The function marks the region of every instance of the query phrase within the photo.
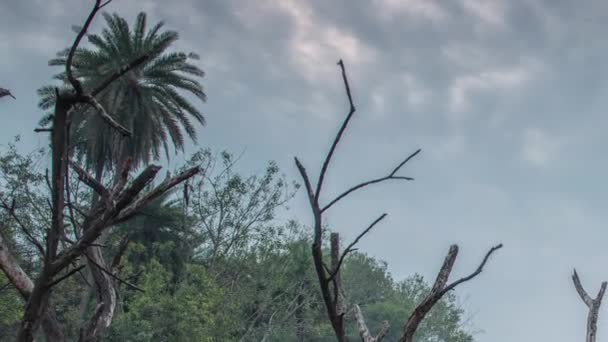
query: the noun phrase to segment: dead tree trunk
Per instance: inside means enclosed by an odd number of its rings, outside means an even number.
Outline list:
[[[338,341],[347,341],[347,335],[345,329],[345,318],[346,314],[340,281],[340,268],[344,260],[361,238],[371,231],[373,227],[388,215],[383,213],[364,230],[341,253],[339,249],[339,239],[337,234],[331,236],[331,268],[326,265],[324,260],[322,243],[323,239],[323,214],[338,202],[354,192],[370,185],[376,184],[391,180],[405,180],[410,181],[414,178],[396,175],[404,166],[422,150],[417,150],[402,161],[386,175],[354,185],[324,205],[320,204],[323,184],[332,156],[356,110],[345,70],[344,64],[340,59],[339,64],[349,106],[349,110],[331,145],[321,168],[316,186],[314,188],[308,173],[302,163],[295,157],[295,163],[303,180],[313,216],[314,239],[312,245],[312,252],[315,269],[328,317]],[[421,322],[429,311],[446,293],[454,288],[459,284],[475,277],[481,272],[490,255],[503,245],[499,245],[491,249],[475,272],[447,286],[447,281],[458,252],[457,246],[452,246],[439,273],[432,291],[415,309],[405,324],[401,341],[411,342],[415,332]],[[382,327],[381,332],[378,336],[373,337],[366,325],[360,307],[354,306],[354,316],[357,321],[361,339],[367,342],[380,341],[386,333],[387,327]]]
[[[595,342],[597,333],[597,324],[600,306],[607,286],[607,282],[602,282],[600,289],[595,299],[591,298],[588,294],[584,289],[581,283],[578,275],[575,269],[573,272],[572,279],[577,292],[582,300],[589,309],[587,321],[586,338],[586,342]]]

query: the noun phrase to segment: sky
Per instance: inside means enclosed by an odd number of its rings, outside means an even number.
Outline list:
[[[325,154],[348,108],[337,61],[344,59],[357,111],[331,164],[322,198],[325,202],[357,182],[382,176],[418,147],[423,152],[403,168],[401,175],[415,177],[414,182],[390,182],[358,193],[334,207],[327,215],[328,224],[348,242],[384,211],[389,215],[359,246],[361,250],[388,262],[392,275],[399,280],[418,272],[432,282],[451,243],[457,243],[461,249],[451,279],[471,273],[491,246],[503,242],[480,276],[455,290],[471,321],[478,342],[546,341],[567,342],[584,339],[587,310],[575,291],[569,275],[576,266],[584,285],[594,296],[603,280],[608,280],[608,217],[607,204],[608,140],[608,72],[607,3],[603,1],[525,0],[257,0],[173,0],[115,0],[106,9],[133,20],[139,11],[147,11],[150,24],[161,20],[181,34],[175,48],[200,54],[208,102],[199,105],[209,124],[199,129],[199,146],[188,146],[188,152],[204,146],[244,154],[238,166],[245,172],[262,171],[268,160],[275,160],[289,179],[300,180],[292,158],[297,155],[309,170],[319,170]],[[26,152],[46,145],[46,136],[32,132],[42,114],[37,108],[36,89],[47,83],[58,70],[48,67],[46,62],[75,38],[70,26],[82,24],[93,2],[78,0],[25,0],[0,2],[0,86],[11,89],[17,100],[2,97],[0,135],[4,147],[18,133],[22,138],[18,148]],[[309,224],[312,220],[304,193],[300,191],[284,216]],[[608,341],[608,303],[600,312],[598,341]],[[98,32],[104,20],[98,18],[90,31]],[[184,158],[178,156],[167,162],[172,168]]]

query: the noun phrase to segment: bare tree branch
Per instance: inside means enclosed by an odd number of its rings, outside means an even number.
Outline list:
[[[343,61],[339,59],[338,65],[341,67],[342,77],[344,84],[349,103],[349,111],[338,132],[335,137],[321,169],[315,193],[315,202],[318,203],[324,179],[330,162],[334,152],[338,144],[352,117],[356,110],[353,101],[350,88],[347,77]]]
[[[45,255],[44,247],[42,245],[33,235],[28,228],[16,214],[15,209],[15,201],[14,198],[10,206],[8,204],[0,193],[0,206],[6,210],[9,214],[15,221],[21,230],[25,235],[28,241],[34,245],[42,257]]]
[[[416,151],[403,161],[386,176],[356,185],[344,192],[323,208],[319,203],[324,181],[333,155],[347,128],[356,110],[350,88],[343,61],[336,63],[340,66],[342,78],[349,104],[349,110],[341,126],[336,134],[320,170],[318,183],[314,189],[309,176],[306,170],[297,157],[295,163],[304,182],[309,202],[313,215],[313,221],[314,237],[312,247],[313,260],[323,299],[327,313],[336,337],[340,342],[347,341],[344,320],[344,313],[341,309],[341,291],[338,276],[341,265],[345,257],[354,250],[353,246],[377,224],[386,214],[376,220],[355,239],[344,251],[338,259],[339,251],[332,249],[333,270],[329,270],[324,262],[322,243],[323,239],[323,212],[351,193],[372,184],[379,183],[390,179],[411,180],[413,178],[394,175],[421,150]],[[333,283],[333,291],[329,288]]]
[[[595,299],[591,298],[588,294],[584,289],[581,283],[578,275],[575,269],[574,269],[572,277],[573,282],[577,292],[582,300],[586,305],[589,309],[587,321],[586,342],[595,342],[597,333],[597,324],[599,313],[600,306],[608,283],[606,282],[602,282],[600,289]]]
[[[109,199],[110,193],[106,187],[95,179],[94,177],[76,163],[70,159],[69,163],[72,168],[76,173],[81,181],[86,184],[92,189],[103,199]]]
[[[68,278],[74,274],[80,272],[85,266],[86,265],[81,265],[77,267],[69,271],[69,272],[53,281],[49,284],[48,283],[47,287],[50,288],[54,286],[59,283]]]
[[[365,321],[365,319],[359,305],[354,304],[351,309],[353,313],[362,342],[378,342],[382,341],[387,334],[390,328],[390,325],[388,321],[383,321],[379,333],[374,337],[371,333]]]
[[[171,178],[167,179],[151,191],[144,195],[139,199],[135,201],[121,212],[121,213],[112,224],[117,224],[126,221],[135,215],[148,204],[177,185],[199,173],[202,170],[198,166],[189,169]]]
[[[92,105],[96,110],[98,115],[108,124],[122,135],[126,137],[131,137],[132,134],[131,131],[126,128],[116,121],[115,121],[113,117],[107,113],[104,107],[92,96],[86,95],[82,96],[83,101]]]
[[[403,161],[387,176],[360,183],[360,184],[354,186],[345,191],[335,198],[328,204],[321,209],[322,212],[326,211],[332,206],[353,192],[361,189],[367,186],[374,184],[383,182],[389,180],[404,180],[411,181],[415,179],[411,177],[395,176],[395,173],[399,171],[401,167],[414,157],[421,152],[420,148],[410,155]]]
[[[73,60],[75,53],[79,46],[82,39],[86,34],[94,18],[99,10],[108,4],[112,0],[109,0],[102,4],[101,0],[96,0],[94,6],[86,20],[83,26],[77,35],[70,49],[66,62],[66,71],[67,77],[70,83],[73,87],[75,89],[76,93],[80,95],[84,93],[81,82],[73,75],[72,68]]]
[[[12,94],[9,89],[1,88],[0,89],[0,98],[7,96],[12,97],[14,99],[16,99]]]
[[[476,276],[481,273],[491,254],[502,247],[501,243],[488,251],[483,260],[476,270],[471,274],[456,281],[446,286],[450,274],[458,254],[458,245],[451,246],[430,293],[418,304],[404,325],[403,334],[399,342],[413,342],[415,332],[422,321],[435,304],[449,291],[453,289],[458,285],[472,279]]]
[[[85,255],[89,261],[95,265],[95,267],[96,267],[104,273],[108,275],[119,282],[133,289],[143,293],[145,292],[144,290],[129,282],[115,275],[112,271],[108,270],[99,263],[95,261],[92,257],[85,253]]]
[[[354,241],[350,243],[344,251],[339,259],[339,261],[333,271],[328,278],[328,281],[331,281],[339,271],[342,264],[345,258],[350,252],[354,251],[353,247],[358,243],[361,238],[365,236],[369,232],[370,232],[372,228],[388,215],[384,213],[368,226],[363,232],[358,235]]]
[[[305,168],[296,156],[294,159],[297,167],[302,178],[303,178],[309,201],[313,210],[313,212],[317,206],[318,208],[318,206],[315,202],[315,194],[312,188],[312,186],[308,175]]]
[[[149,59],[149,55],[142,55],[142,56],[134,60],[121,68],[102,82],[91,92],[91,96],[95,97],[112,83],[125,74],[131,70],[139,66],[145,62]]]

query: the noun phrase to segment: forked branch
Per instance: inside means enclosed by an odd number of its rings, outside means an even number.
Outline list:
[[[335,136],[321,167],[317,184],[313,186],[309,175],[305,168],[298,158],[295,158],[295,163],[303,180],[309,202],[313,215],[314,238],[312,246],[313,259],[317,276],[321,289],[322,297],[333,329],[338,341],[347,341],[344,320],[345,313],[339,276],[340,269],[347,255],[354,250],[354,245],[387,215],[382,215],[371,224],[341,253],[338,248],[334,248],[334,241],[332,236],[332,269],[328,268],[324,261],[322,242],[323,242],[323,213],[336,203],[350,194],[369,185],[380,183],[389,180],[414,180],[410,177],[399,176],[395,174],[410,160],[418,154],[420,149],[413,153],[400,163],[386,176],[361,183],[350,188],[322,207],[320,202],[323,185],[332,158],[356,110],[344,64],[341,59],[337,64],[339,65],[343,82],[349,105],[348,113]]]
[[[586,342],[595,342],[597,333],[597,324],[599,313],[600,306],[608,283],[606,282],[602,282],[599,292],[595,298],[591,298],[587,292],[584,289],[580,281],[580,279],[575,269],[573,272],[572,278],[575,288],[579,295],[582,300],[588,308],[589,310],[587,321]]]
[[[374,184],[383,182],[389,180],[402,180],[411,181],[415,179],[411,177],[399,176],[395,175],[404,165],[414,157],[421,152],[421,149],[418,149],[401,162],[391,173],[386,176],[363,182],[352,187],[342,193],[332,200],[320,210],[323,212],[326,211],[332,206],[350,194],[367,186]]]
[[[388,215],[384,213],[368,226],[363,232],[358,235],[354,241],[350,243],[347,247],[342,253],[337,264],[334,268],[333,272],[329,276],[327,281],[331,281],[338,273],[346,256],[353,251],[354,251],[354,247],[360,240],[362,238],[369,232],[370,232],[372,228]]]
[[[381,342],[388,333],[390,326],[389,321],[383,321],[379,332],[376,336],[373,336],[368,327],[365,321],[365,319],[359,305],[354,304],[351,309],[355,320],[357,324],[358,331],[362,342]]]
[[[497,250],[503,247],[501,243],[488,251],[480,264],[474,272],[469,275],[458,280],[448,285],[446,285],[458,254],[458,245],[451,245],[448,253],[438,274],[430,293],[418,304],[406,322],[404,326],[403,334],[400,340],[402,342],[412,342],[416,331],[421,322],[436,303],[448,292],[460,284],[472,279],[481,273],[490,256]]]

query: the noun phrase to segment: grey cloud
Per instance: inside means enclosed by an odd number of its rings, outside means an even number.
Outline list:
[[[353,182],[381,174],[418,146],[424,152],[403,171],[417,180],[406,184],[393,183],[357,195],[332,211],[329,222],[347,238],[352,237],[379,213],[386,211],[391,215],[360,247],[389,262],[389,267],[398,278],[417,272],[432,278],[450,243],[459,242],[463,250],[456,271],[460,275],[473,268],[488,246],[499,241],[506,243],[480,278],[457,291],[474,313],[474,327],[485,330],[477,340],[499,342],[538,340],[570,341],[583,335],[585,310],[568,282],[570,269],[576,265],[590,287],[608,277],[604,270],[608,257],[602,244],[608,237],[604,225],[608,186],[603,181],[608,165],[605,154],[608,97],[604,16],[608,6],[599,0],[586,2],[526,0],[485,0],[480,8],[475,1],[362,1],[312,1],[176,0],[171,5],[153,0],[138,2],[116,0],[107,8],[133,18],[142,8],[149,12],[151,21],[164,20],[167,28],[180,31],[179,49],[198,52],[207,75],[204,82],[210,101],[201,107],[210,125],[200,129],[200,145],[246,152],[241,164],[246,169],[261,169],[264,160],[275,158],[291,178],[298,179],[291,158],[297,153],[309,168],[315,169],[347,107],[336,60],[345,57],[358,111],[328,175],[328,198]],[[0,5],[0,49],[2,86],[12,89],[18,101],[1,101],[4,124],[0,128],[3,137],[23,133],[25,150],[46,144],[45,137],[30,134],[39,117],[34,91],[55,73],[45,63],[73,38],[70,26],[78,23],[88,10],[86,1],[66,0],[51,3],[34,0],[5,2]],[[285,216],[308,222],[309,213],[301,193]],[[464,107],[451,107],[454,94],[461,96]],[[608,338],[608,328],[600,323],[599,340]]]

